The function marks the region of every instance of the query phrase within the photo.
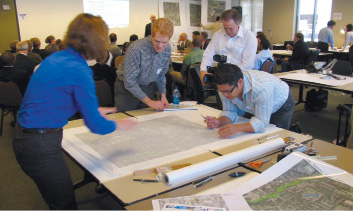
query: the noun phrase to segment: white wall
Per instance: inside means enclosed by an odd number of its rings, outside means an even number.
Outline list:
[[[53,35],[58,39],[63,39],[64,35],[71,20],[79,14],[83,12],[83,5],[82,0],[30,0],[32,1],[24,0],[16,0],[17,10],[17,14],[26,14],[25,20],[18,16],[21,40],[25,40],[38,36],[42,43],[42,49],[45,45],[45,38],[49,35]],[[110,29],[109,33],[115,32],[118,37],[118,44],[122,44],[126,41],[128,41],[131,34],[137,34],[140,38],[144,37],[145,25],[150,22],[149,18],[151,14],[155,14],[158,18],[158,0],[130,0],[130,11],[129,28],[120,28]]]

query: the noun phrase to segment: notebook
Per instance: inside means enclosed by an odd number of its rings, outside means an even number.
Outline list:
[[[352,76],[352,69],[349,61],[343,61],[337,60],[337,62],[335,64],[331,69],[333,74],[335,74],[347,76]]]

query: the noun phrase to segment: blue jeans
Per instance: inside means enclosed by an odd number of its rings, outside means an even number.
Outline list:
[[[16,125],[16,134],[13,141],[13,148],[16,158],[22,169],[26,174],[34,180],[42,196],[48,205],[49,209],[68,210],[73,210],[77,208],[72,182],[68,168],[61,151],[62,149],[61,145],[62,139],[62,130],[56,132],[44,134],[35,134],[23,133],[19,125]]]
[[[303,69],[305,65],[301,62],[292,61],[290,62],[283,62],[281,65],[281,72],[287,72],[293,70]]]
[[[293,114],[296,103],[295,99],[290,90],[289,91],[288,97],[286,101],[282,106],[281,108],[271,115],[270,122],[270,123],[275,125],[280,128],[282,128],[288,130],[291,122],[292,114]]]

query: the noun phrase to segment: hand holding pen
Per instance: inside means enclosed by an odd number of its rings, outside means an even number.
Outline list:
[[[219,120],[215,117],[207,116],[203,116],[202,114],[200,115],[204,118],[204,122],[206,123],[208,128],[217,128],[219,125]]]

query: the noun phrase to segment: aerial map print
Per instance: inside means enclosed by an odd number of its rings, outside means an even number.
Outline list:
[[[181,25],[180,16],[179,3],[177,2],[163,2],[163,5],[164,17],[172,21],[173,25],[175,26],[179,26]]]
[[[218,141],[219,139],[217,132],[210,130],[204,126],[184,119],[174,115],[165,117],[161,117],[154,119],[140,122],[135,131],[117,131],[103,136],[90,133],[92,132],[77,134],[77,137],[97,152],[119,168],[165,156],[191,149],[195,147]]]
[[[200,27],[201,21],[201,5],[197,4],[190,4],[190,25],[196,27]]]
[[[321,174],[320,172],[304,159],[281,176],[263,186],[243,195],[249,206],[254,210],[353,210],[353,189],[352,187]]]
[[[208,0],[207,15],[207,22],[214,22],[216,21],[216,17],[221,15],[226,9],[226,1],[212,0]]]

